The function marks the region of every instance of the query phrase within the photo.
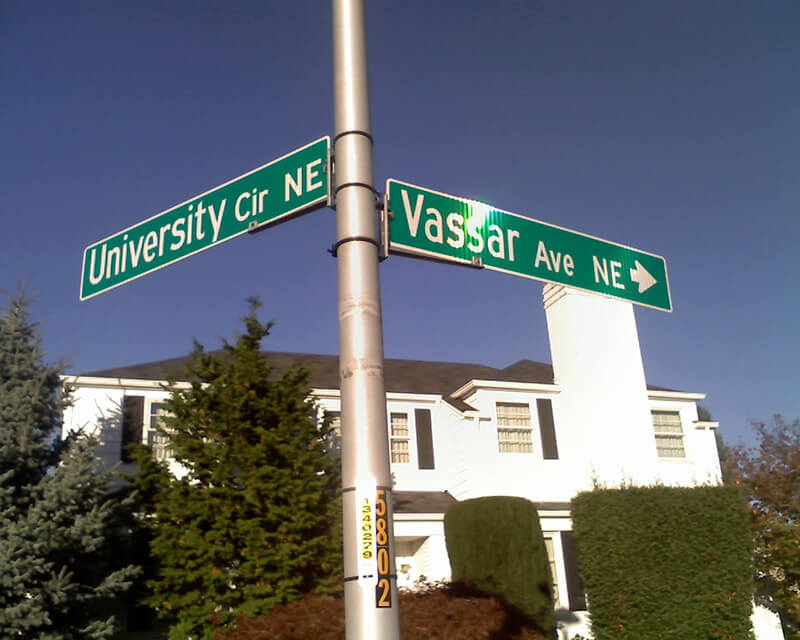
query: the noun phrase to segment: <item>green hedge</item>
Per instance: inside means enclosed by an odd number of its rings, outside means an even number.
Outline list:
[[[498,596],[533,622],[542,631],[552,634],[554,628],[552,587],[549,565],[537,511],[533,503],[523,498],[511,497],[484,497],[456,503],[448,509],[444,519],[446,543],[450,560],[453,580],[466,580],[487,593]]]
[[[577,495],[572,502],[573,526],[579,562],[586,589],[594,640],[707,640],[711,639],[748,640],[753,637],[750,620],[753,593],[751,536],[747,508],[736,489],[726,487],[678,488],[674,487],[632,487],[620,489],[603,489]]]

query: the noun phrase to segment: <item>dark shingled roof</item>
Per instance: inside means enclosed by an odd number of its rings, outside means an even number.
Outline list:
[[[393,491],[392,494],[394,511],[397,513],[440,513],[444,514],[449,506],[457,502],[455,498],[446,491],[441,492],[425,491]]]
[[[441,492],[427,491],[392,491],[394,512],[399,513],[412,513],[416,514],[427,513],[445,513],[450,506],[459,501],[446,491]],[[533,502],[538,510],[543,512],[552,511],[568,511],[572,508],[570,502]]]
[[[445,396],[447,401],[463,410],[471,407],[449,395],[471,380],[475,379],[526,382],[553,384],[552,366],[546,364],[522,360],[504,369],[477,364],[438,362],[386,358],[384,364],[385,390],[392,392],[439,394]],[[310,371],[310,385],[315,388],[326,388],[337,389],[339,384],[338,356],[330,355],[274,352],[262,352],[278,374],[300,364]],[[169,376],[181,379],[190,360],[189,356],[178,358],[86,373],[81,375],[97,377],[162,380]],[[222,354],[221,350],[212,353]]]
[[[480,364],[394,359],[387,358],[384,362],[385,389],[390,392],[399,392],[441,395],[449,404],[462,411],[471,410],[471,406],[450,395],[471,380],[491,380],[513,382],[554,384],[552,365],[524,359],[502,369]],[[300,364],[310,371],[310,387],[339,389],[338,356],[315,354],[276,352],[263,352],[277,374]],[[180,380],[185,375],[186,366],[190,361],[190,356],[80,374],[86,376],[154,380],[164,380],[168,375]],[[662,387],[648,385],[647,389],[669,391]],[[223,351],[219,350],[211,353],[222,355]]]
[[[553,370],[551,365],[527,360],[521,360],[500,371],[498,376],[488,379],[495,380],[518,382],[520,381],[529,382],[538,382],[553,383]]]
[[[571,502],[534,502],[534,503],[538,511],[569,511],[571,508]]]

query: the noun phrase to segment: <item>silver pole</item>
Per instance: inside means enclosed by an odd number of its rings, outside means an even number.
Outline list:
[[[372,162],[372,143],[369,106],[363,0],[333,0],[333,34],[335,137],[334,148],[339,300],[341,420],[342,428],[342,485],[343,489],[345,610],[347,640],[399,640],[399,625],[391,501],[391,479],[384,379],[382,324],[378,266],[378,232]]]

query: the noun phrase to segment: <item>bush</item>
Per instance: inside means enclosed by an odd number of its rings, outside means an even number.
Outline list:
[[[449,508],[445,516],[445,537],[454,580],[467,580],[486,592],[499,596],[549,636],[554,632],[552,580],[545,546],[535,505],[524,498],[495,496],[474,499],[455,504]]]
[[[420,592],[400,591],[400,614],[401,636],[404,640],[549,640],[549,637],[531,628],[526,628],[514,609],[501,601],[464,584],[455,583],[427,589]],[[342,640],[345,634],[344,605],[342,600],[327,599],[312,594],[297,602],[275,607],[267,616],[259,618],[241,618],[235,629],[217,634],[216,640]]]
[[[580,494],[572,500],[572,518],[578,557],[590,606],[592,630],[595,640],[663,640],[668,639],[691,640],[749,640],[752,636],[750,619],[753,592],[751,542],[747,509],[736,491],[726,487],[679,488],[675,487],[631,487],[620,489],[604,489]]]

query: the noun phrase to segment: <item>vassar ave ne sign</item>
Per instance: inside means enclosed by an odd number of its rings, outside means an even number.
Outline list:
[[[661,257],[498,209],[485,204],[437,192],[394,180],[388,180],[386,191],[388,210],[384,215],[389,239],[388,252],[483,267],[543,281],[561,284],[665,311],[672,311],[665,260]]]
[[[329,192],[329,137],[324,137],[254,170],[89,246],[84,250],[80,297],[84,300],[242,234],[327,204]]]

